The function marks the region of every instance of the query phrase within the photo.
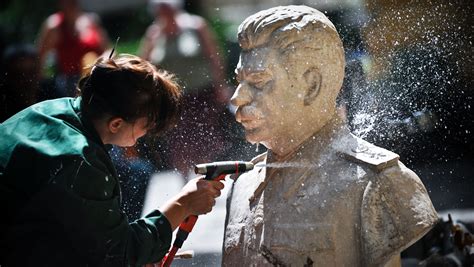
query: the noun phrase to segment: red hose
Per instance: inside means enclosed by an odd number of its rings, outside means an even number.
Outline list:
[[[163,259],[161,267],[169,267],[175,256],[178,250],[178,247],[173,246],[172,248],[166,257]]]
[[[185,240],[186,240],[188,235],[192,230],[198,218],[198,216],[194,215],[189,215],[179,226],[179,227],[175,241],[172,248],[162,261],[161,267],[169,267],[175,256],[178,250],[182,245]],[[213,180],[217,181],[224,180],[226,176],[225,174],[221,174]],[[236,173],[238,173],[238,164],[236,164]]]

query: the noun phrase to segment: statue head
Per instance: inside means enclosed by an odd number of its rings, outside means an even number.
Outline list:
[[[238,65],[235,70],[239,84],[231,100],[232,104],[237,106],[236,119],[245,127],[247,140],[253,143],[260,142],[278,154],[282,154],[289,149],[296,147],[320,130],[335,115],[336,99],[343,82],[345,61],[342,43],[334,26],[324,14],[317,10],[306,6],[281,6],[262,11],[250,16],[238,28],[238,40],[242,49]]]

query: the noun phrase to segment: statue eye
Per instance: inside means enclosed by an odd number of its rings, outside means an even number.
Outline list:
[[[252,86],[258,89],[262,89],[267,85],[269,81],[263,80],[258,80],[260,81],[256,81],[252,83]]]

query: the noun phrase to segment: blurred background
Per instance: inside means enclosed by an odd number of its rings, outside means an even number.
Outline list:
[[[400,154],[401,161],[418,174],[427,188],[435,207],[446,221],[448,213],[471,231],[474,224],[474,154],[473,75],[472,0],[449,1],[437,0],[418,1],[400,0],[302,0],[288,1],[266,0],[107,0],[44,0],[40,1],[4,0],[0,2],[0,122],[25,107],[41,100],[75,95],[74,85],[84,68],[104,52],[107,56],[115,44],[117,52],[137,54],[177,74],[185,93],[185,111],[177,128],[165,138],[144,139],[132,149],[113,148],[113,156],[118,168],[123,189],[123,208],[131,220],[138,218],[142,213],[159,206],[166,198],[172,196],[192,175],[192,164],[218,160],[249,160],[266,149],[246,143],[242,129],[233,119],[233,107],[227,103],[236,86],[233,73],[240,52],[236,37],[237,27],[246,17],[258,11],[278,5],[305,4],[324,12],[336,26],[343,40],[346,53],[346,76],[339,100],[339,106],[353,132],[362,138]],[[175,261],[177,265],[195,265],[219,266],[225,209],[225,197],[221,196],[212,214],[201,217],[184,248],[196,251],[193,259]],[[442,225],[403,253],[405,267],[431,256],[453,254],[457,248],[446,239],[446,224]]]

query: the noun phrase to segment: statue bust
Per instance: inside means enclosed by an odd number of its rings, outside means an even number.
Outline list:
[[[230,102],[237,107],[236,119],[244,126],[248,142],[265,144],[269,151],[251,160],[256,164],[255,169],[238,177],[232,186],[228,199],[222,262],[224,266],[357,266],[392,266],[400,263],[400,252],[423,236],[437,222],[437,215],[424,186],[416,174],[402,164],[397,154],[371,144],[351,134],[336,111],[336,98],[342,85],[345,61],[342,43],[334,26],[322,12],[306,6],[281,6],[259,12],[249,17],[239,26],[238,39],[242,49],[236,71],[239,84]]]

